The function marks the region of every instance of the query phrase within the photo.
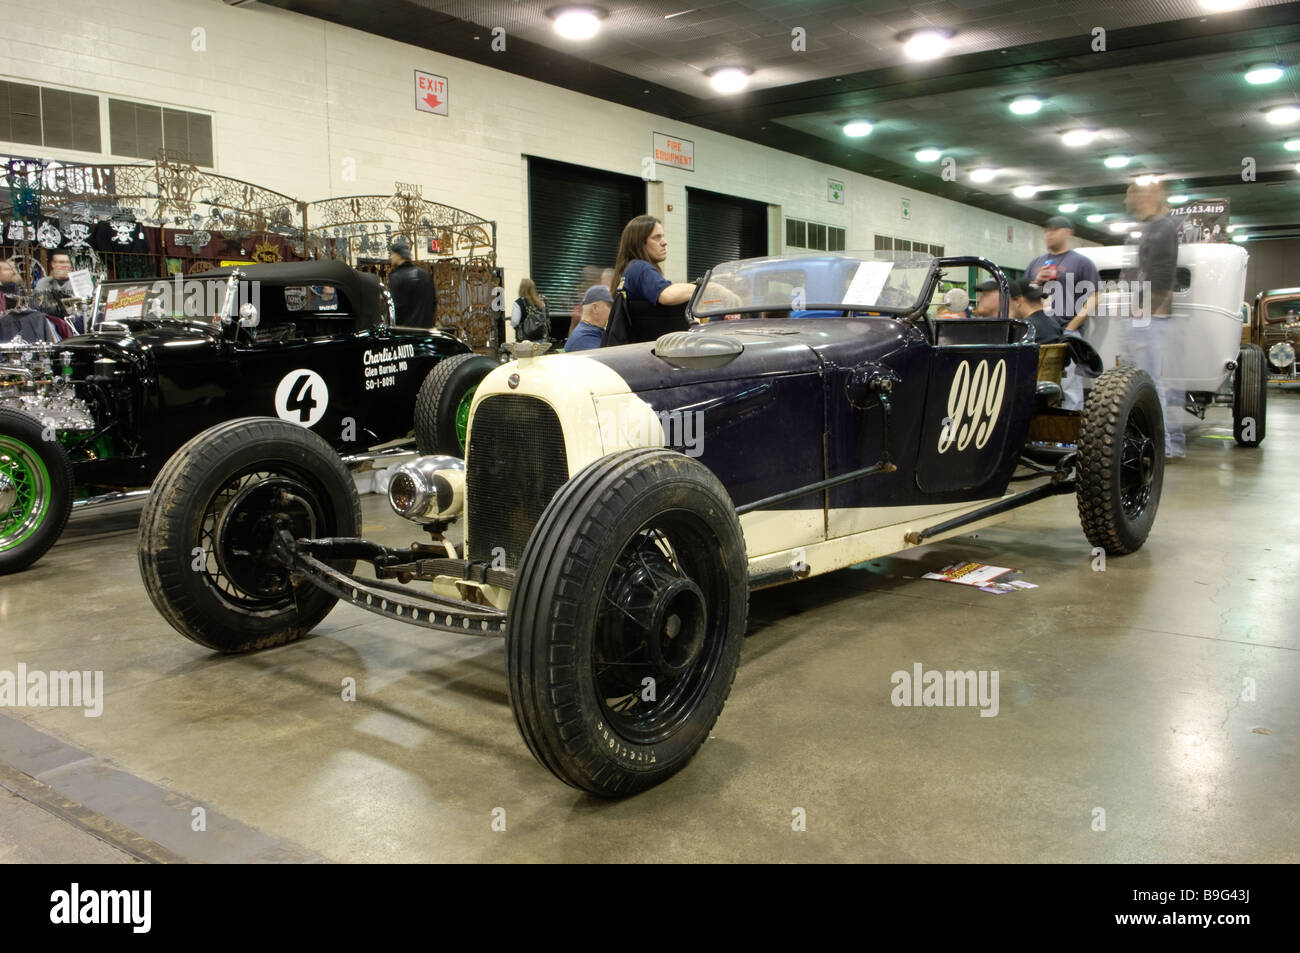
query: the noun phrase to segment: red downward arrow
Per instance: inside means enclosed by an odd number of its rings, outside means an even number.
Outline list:
[[[424,101],[433,109],[437,108],[442,104],[435,94],[429,93],[424,97]]]

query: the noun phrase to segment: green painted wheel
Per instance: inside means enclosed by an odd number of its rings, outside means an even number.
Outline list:
[[[466,353],[444,358],[429,372],[418,393],[414,413],[414,428],[418,452],[422,454],[440,454],[458,457],[465,456],[471,404],[479,384],[499,363],[488,356]]]
[[[463,456],[464,455],[471,405],[478,385],[474,384],[462,397],[458,404],[455,419],[455,429],[457,442]]]
[[[57,440],[49,440],[41,423],[27,414],[0,408],[0,573],[19,571],[37,561],[58,538],[66,524],[71,509],[72,471],[67,453]]]

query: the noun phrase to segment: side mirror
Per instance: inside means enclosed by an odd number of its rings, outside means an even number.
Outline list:
[[[259,325],[260,317],[257,307],[250,302],[242,305],[239,314],[239,323],[241,328],[255,328]]]

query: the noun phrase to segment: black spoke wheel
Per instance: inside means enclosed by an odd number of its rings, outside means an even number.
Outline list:
[[[1132,553],[1143,545],[1153,525],[1160,498],[1165,463],[1163,411],[1155,384],[1145,371],[1126,365],[1103,373],[1087,398],[1080,427],[1077,469],[1077,503],[1081,524],[1089,542],[1111,554]]]
[[[1240,446],[1257,447],[1265,437],[1268,378],[1266,358],[1261,348],[1253,344],[1247,344],[1242,347],[1234,374],[1233,391],[1233,437]]]
[[[360,525],[359,503],[350,473],[326,442],[304,428],[272,418],[249,418],[222,424],[201,433],[177,451],[160,472],[140,519],[139,564],[147,592],[163,617],[186,638],[222,652],[242,652],[293,641],[311,630],[329,611],[337,599],[294,575],[274,555],[273,543],[278,534],[287,530],[294,538],[357,535]],[[349,573],[354,567],[352,560],[331,563]]]
[[[507,667],[512,707],[519,730],[538,761],[572,786],[603,796],[626,796],[653,786],[680,770],[701,746],[722,710],[738,665],[748,606],[746,554],[734,506],[716,477],[698,462],[668,450],[647,449],[619,452],[596,461],[571,479],[552,499],[525,547],[510,607],[507,637]]]

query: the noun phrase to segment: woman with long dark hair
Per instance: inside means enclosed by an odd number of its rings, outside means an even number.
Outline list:
[[[620,238],[613,277],[610,283],[611,292],[617,295],[621,288],[626,296],[633,341],[650,341],[669,331],[685,330],[689,325],[684,310],[696,288],[695,283],[671,282],[662,275],[661,264],[666,258],[667,246],[662,222],[654,216],[642,215],[631,220],[625,227]]]

